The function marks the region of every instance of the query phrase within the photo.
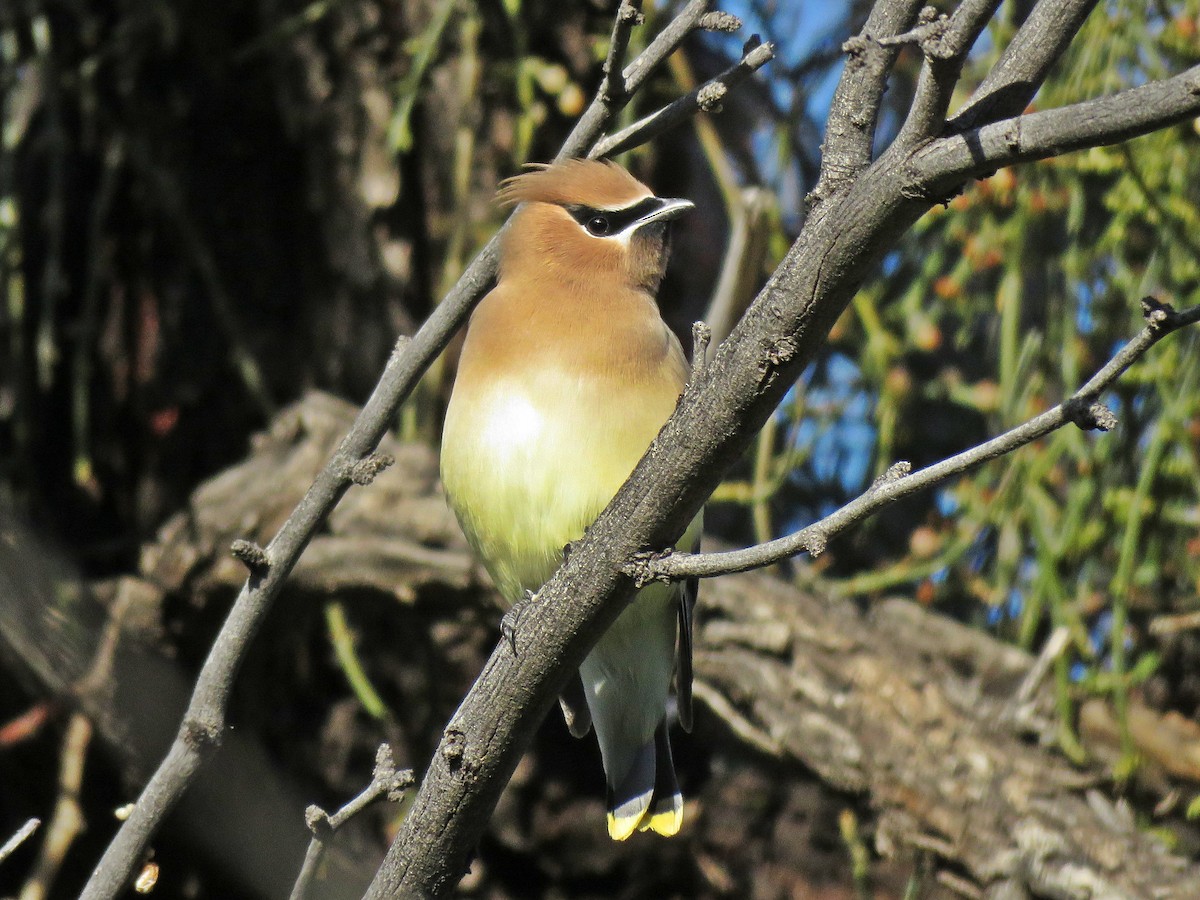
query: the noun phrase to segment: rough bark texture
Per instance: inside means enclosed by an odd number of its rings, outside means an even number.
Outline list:
[[[879,815],[876,842],[880,851],[925,850],[969,874],[971,881],[995,897],[1200,897],[1200,868],[1189,866],[1135,826],[1129,811],[1113,804],[1103,790],[1105,770],[1075,768],[1045,743],[1055,728],[1050,696],[1042,691],[1022,705],[1015,697],[1034,660],[1013,647],[903,600],[888,601],[864,615],[847,603],[826,604],[775,579],[750,574],[707,583],[702,602],[707,622],[701,630],[696,668],[703,687],[699,695],[757,745],[815,769],[827,783],[849,792],[866,792]]]

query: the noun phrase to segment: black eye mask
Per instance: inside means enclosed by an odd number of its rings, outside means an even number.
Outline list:
[[[641,219],[662,207],[662,201],[655,197],[648,197],[630,206],[618,210],[602,209],[581,205],[568,205],[564,207],[579,224],[595,236],[609,236],[621,233]],[[607,228],[600,226],[602,221],[607,224]]]

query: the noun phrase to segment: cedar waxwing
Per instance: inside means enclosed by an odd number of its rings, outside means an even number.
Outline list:
[[[685,200],[659,198],[615,163],[571,159],[505,180],[498,195],[503,203],[520,204],[502,243],[497,286],[482,300],[471,317],[445,422],[440,469],[447,496],[466,534],[509,605],[536,593],[561,564],[564,547],[581,537],[625,481],[675,407],[690,372],[682,347],[660,316],[654,299],[666,267],[668,222],[694,205]],[[666,712],[679,623],[678,709],[685,729],[691,723],[691,616],[696,585],[651,584],[640,591],[589,654],[561,700],[569,728],[579,738],[594,723],[607,780],[609,834],[622,841],[638,828],[673,836],[682,822],[682,799],[671,759]],[[679,544],[690,549],[698,543],[702,518],[698,515]]]

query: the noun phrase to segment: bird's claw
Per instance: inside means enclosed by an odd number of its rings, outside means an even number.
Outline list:
[[[523,599],[516,603],[506,611],[502,617],[500,625],[501,636],[508,644],[514,656],[517,656],[516,633],[521,615],[535,598],[534,592],[527,590]]]

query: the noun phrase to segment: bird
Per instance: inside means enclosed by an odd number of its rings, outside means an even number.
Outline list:
[[[563,561],[564,549],[583,535],[631,473],[675,407],[691,372],[680,342],[661,317],[656,300],[669,253],[669,223],[695,206],[685,199],[660,198],[618,164],[609,161],[569,160],[536,166],[501,183],[497,200],[516,209],[502,238],[496,286],[480,301],[469,321],[445,417],[441,450],[441,477],[446,496],[467,537],[509,607],[530,602]],[[673,672],[679,724],[691,730],[692,626],[697,582],[645,585],[596,643],[560,697],[570,733],[582,738],[594,724],[606,778],[608,833],[616,841],[641,830],[672,837],[682,826],[683,802],[672,759],[667,722]],[[702,526],[700,512],[677,544],[695,550]]]

